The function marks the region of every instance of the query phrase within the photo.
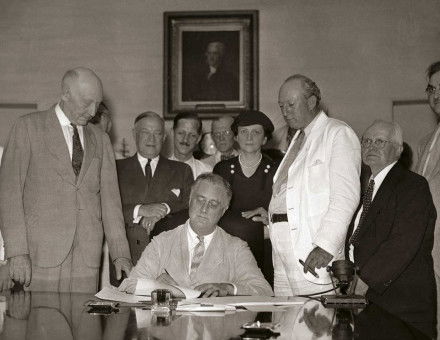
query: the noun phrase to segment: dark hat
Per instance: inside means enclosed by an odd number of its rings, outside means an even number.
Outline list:
[[[239,126],[247,126],[257,124],[261,125],[263,127],[266,136],[270,136],[274,130],[274,126],[270,119],[266,115],[260,111],[256,110],[248,110],[250,111],[245,111],[239,114],[235,119],[231,127],[231,128],[236,136]]]

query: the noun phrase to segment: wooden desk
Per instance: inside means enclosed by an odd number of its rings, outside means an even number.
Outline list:
[[[258,320],[264,322],[271,321],[280,323],[279,331],[281,335],[276,339],[353,339],[355,334],[357,339],[423,339],[423,334],[373,305],[369,306],[359,314],[353,316],[350,311],[336,311],[332,309],[325,309],[319,302],[311,300],[304,305],[287,308],[278,312],[260,312],[240,311],[230,314],[210,315],[206,314],[190,315],[172,315],[169,320],[155,318],[149,310],[122,307],[118,313],[109,315],[92,315],[88,313],[87,301],[94,298],[90,295],[25,292],[21,291],[7,296],[8,310],[4,317],[0,335],[0,339],[23,339],[44,340],[59,339],[63,340],[76,339],[80,340],[99,339],[121,340],[126,339],[170,339],[174,340],[213,339],[240,339],[244,332],[240,327],[244,323]]]

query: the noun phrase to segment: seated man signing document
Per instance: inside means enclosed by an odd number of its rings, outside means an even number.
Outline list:
[[[155,279],[162,282],[200,290],[204,297],[234,295],[262,295],[271,296],[273,293],[270,286],[263,276],[246,242],[230,235],[217,226],[218,221],[227,209],[232,195],[230,185],[221,177],[215,174],[207,173],[199,176],[191,188],[189,207],[189,220],[184,224],[170,231],[162,233],[154,238],[147,246],[138,262],[127,279],[123,281],[119,289],[131,293],[135,291],[137,282],[139,278]]]

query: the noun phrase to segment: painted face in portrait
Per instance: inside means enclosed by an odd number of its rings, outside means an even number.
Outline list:
[[[206,235],[213,232],[219,220],[227,209],[226,196],[222,187],[204,180],[199,182],[192,192],[190,197],[189,210],[190,223],[195,232],[200,235]]]
[[[226,117],[226,118],[215,121],[212,124],[212,135],[213,139],[218,151],[225,153],[229,152],[233,149],[234,143],[234,134],[231,129],[231,126],[234,120],[232,117]]]
[[[212,67],[217,67],[221,64],[224,52],[224,46],[222,43],[218,42],[212,42],[210,43],[209,43],[205,54],[208,65]]]
[[[304,89],[300,81],[295,80],[284,83],[280,88],[278,101],[281,112],[288,126],[295,129],[303,129],[314,119],[315,115],[313,112],[316,104],[316,98],[313,96],[306,98]]]
[[[136,144],[137,150],[141,156],[152,159],[159,155],[162,148],[163,143],[165,139],[164,128],[163,122],[159,119],[155,117],[145,117],[140,120],[135,124],[134,131],[134,136]]]
[[[241,150],[248,153],[254,153],[261,150],[261,147],[267,142],[267,138],[265,137],[264,128],[259,124],[255,124],[247,126],[239,126],[237,129],[237,134],[236,139],[239,145]]]
[[[199,123],[196,119],[180,119],[174,129],[174,152],[176,156],[180,156],[184,158],[190,158],[201,139],[201,135],[198,133]]]
[[[428,98],[429,104],[433,112],[435,112],[439,119],[440,117],[440,72],[437,72],[433,74],[429,80],[426,90]]]

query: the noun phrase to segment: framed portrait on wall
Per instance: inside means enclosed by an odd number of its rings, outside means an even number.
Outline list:
[[[244,110],[253,109],[258,109],[258,11],[224,11],[202,12],[164,12],[164,118],[173,118],[178,112],[196,112],[203,117],[212,117],[227,113],[238,113]]]

